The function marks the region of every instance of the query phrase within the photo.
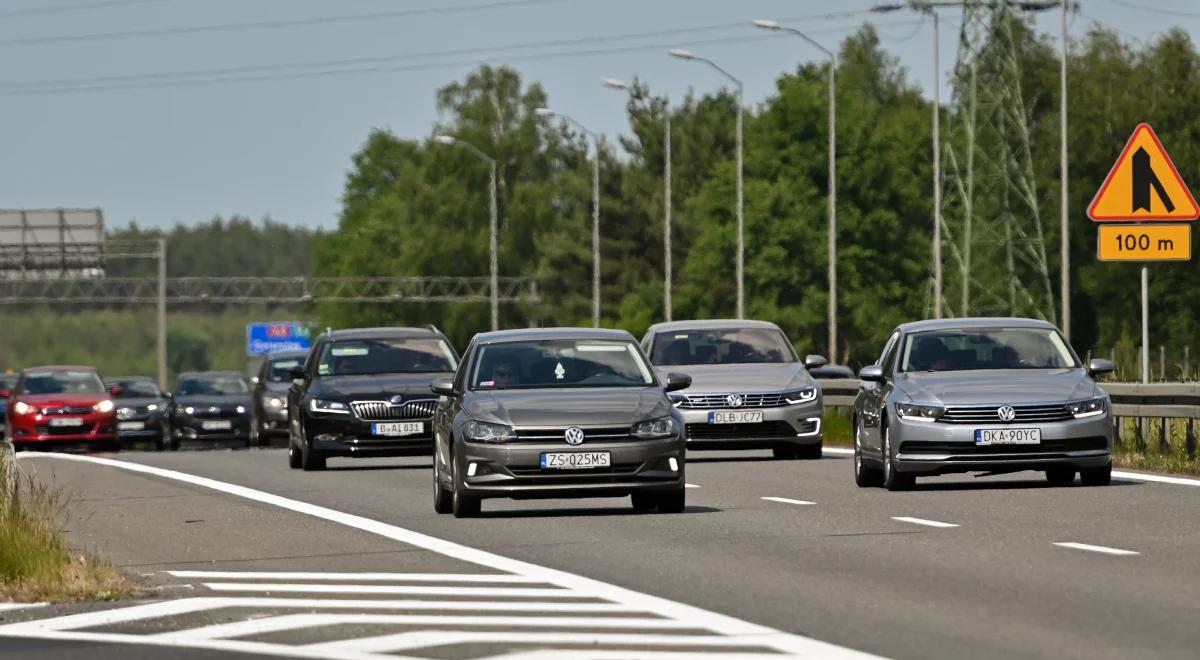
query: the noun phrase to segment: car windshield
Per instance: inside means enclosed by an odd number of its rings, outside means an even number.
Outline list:
[[[472,389],[529,389],[546,388],[646,386],[656,383],[650,369],[634,343],[626,341],[612,341],[581,339],[554,339],[548,340],[522,341],[485,345],[480,348],[471,380]]]
[[[123,391],[115,398],[122,399],[151,398],[159,398],[161,394],[157,386],[153,381],[137,379],[137,380],[118,380],[110,381],[110,384],[120,386]]]
[[[324,346],[318,365],[318,376],[364,375],[394,373],[451,373],[458,367],[453,351],[445,340],[433,337],[399,338],[348,340],[330,342]]]
[[[794,351],[781,331],[767,328],[723,328],[719,329],[687,330],[662,332],[655,336],[650,356],[651,362],[655,365],[739,364],[750,363],[776,363],[795,362],[797,358]]]
[[[247,385],[238,375],[209,375],[197,377],[192,377],[181,379],[177,394],[181,396],[214,395],[224,395],[244,393],[248,391]]]
[[[21,394],[100,394],[105,392],[105,388],[99,376],[94,371],[78,370],[55,370],[51,371],[32,371],[25,374],[23,380]]]
[[[291,368],[302,366],[303,362],[302,358],[279,358],[269,360],[266,366],[266,381],[275,383],[288,382],[292,380],[290,373]]]
[[[1078,362],[1057,330],[1041,328],[966,328],[916,332],[906,336],[903,350],[900,371],[949,371],[1015,369],[1061,369],[1079,367]]]

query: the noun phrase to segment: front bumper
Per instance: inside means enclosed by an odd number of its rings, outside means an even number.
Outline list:
[[[685,440],[681,437],[656,440],[634,440],[615,442],[594,442],[579,446],[539,443],[490,444],[459,442],[454,456],[459,474],[463,475],[465,490],[474,496],[484,498],[506,497],[516,499],[606,497],[623,497],[635,492],[679,490],[684,487]],[[541,454],[548,452],[587,452],[606,451],[611,455],[611,467],[583,469],[544,469],[540,468]],[[671,468],[672,458],[677,469]]]
[[[762,408],[744,408],[704,409],[678,408],[686,427],[688,449],[760,449],[784,446],[809,446],[823,444],[822,404],[819,395],[814,401],[793,405]],[[763,410],[763,422],[756,424],[709,424],[710,412],[729,412],[734,410]]]
[[[361,420],[351,415],[335,417],[323,415],[308,417],[304,431],[313,449],[326,456],[361,457],[427,456],[432,454],[433,443],[432,434],[432,418],[387,420],[383,422],[370,422]],[[424,431],[419,434],[404,436],[379,436],[372,433],[372,423],[402,423],[419,422],[424,423]]]
[[[117,420],[116,428],[119,439],[124,440],[158,439],[163,437],[163,429],[162,416],[158,414],[140,414]],[[142,424],[142,428],[121,428],[125,424],[133,425]]]
[[[109,443],[116,440],[116,421],[113,415],[93,413],[79,416],[82,422],[79,426],[67,427],[50,426],[51,416],[38,415],[19,419],[13,422],[10,432],[11,441],[18,447],[33,446],[48,446],[56,444],[80,444]]]
[[[893,466],[897,471],[917,475],[930,475],[982,471],[1004,471],[1041,470],[1058,467],[1072,467],[1076,469],[1101,468],[1110,464],[1113,433],[1112,417],[1107,413],[1096,417],[1049,423],[975,424],[953,424],[937,422],[917,422],[898,419],[891,420],[892,440],[895,451]],[[1001,428],[1037,428],[1041,430],[1041,443],[1037,445],[1002,445],[980,446],[975,443],[975,430]]]
[[[250,415],[240,415],[232,418],[200,418],[189,416],[177,416],[174,420],[171,430],[174,437],[180,440],[214,440],[245,439],[249,437]],[[232,424],[230,429],[205,429],[202,424],[207,421],[228,421]]]
[[[288,434],[288,418],[286,408],[277,410],[265,407],[262,408],[262,416],[257,421],[260,433],[275,434]]]

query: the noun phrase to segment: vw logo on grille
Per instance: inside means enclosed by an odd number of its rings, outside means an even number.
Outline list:
[[[1016,416],[1016,410],[1011,406],[1006,405],[998,408],[997,414],[1001,422],[1010,422],[1014,420]]]
[[[568,445],[579,445],[583,443],[585,435],[583,429],[576,427],[567,428],[564,434],[564,438]]]
[[[390,398],[390,405],[394,406],[398,406],[402,404],[404,399],[402,395],[395,395]]]
[[[744,397],[740,394],[730,394],[725,397],[726,402],[730,407],[737,408],[742,406],[744,402]]]

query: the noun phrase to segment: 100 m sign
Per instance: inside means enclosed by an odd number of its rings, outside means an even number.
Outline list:
[[[1191,228],[1189,224],[1165,224],[1163,225],[1100,225],[1098,237],[1098,258],[1102,261],[1185,261],[1191,259]]]

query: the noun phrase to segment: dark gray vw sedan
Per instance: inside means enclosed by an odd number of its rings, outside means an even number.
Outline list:
[[[1108,395],[1094,383],[1093,377],[1113,371],[1113,363],[1095,358],[1085,367],[1054,325],[1043,321],[1013,318],[965,318],[910,323],[899,326],[890,337],[878,362],[860,371],[862,383],[854,405],[855,477],[859,487],[882,485],[893,491],[913,486],[916,477],[965,472],[1000,474],[1028,470],[1043,470],[1051,483],[1068,484],[1079,472],[1083,485],[1106,485],[1110,482],[1113,426]]]
[[[500,331],[480,334],[473,339],[453,378],[435,381],[431,389],[440,396],[433,422],[435,439],[433,482],[435,511],[461,517],[478,516],[483,498],[517,498],[631,497],[634,509],[682,512],[685,502],[685,441],[682,418],[665,393],[689,386],[690,377],[672,372],[660,380],[631,335],[625,331],[559,328]]]

